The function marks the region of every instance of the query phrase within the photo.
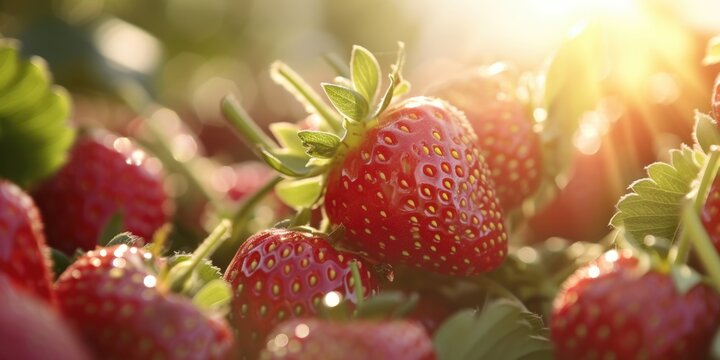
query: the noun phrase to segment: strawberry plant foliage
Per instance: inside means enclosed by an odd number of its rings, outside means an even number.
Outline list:
[[[70,112],[70,99],[64,90],[53,85],[45,64],[40,58],[23,59],[20,54],[17,41],[0,38],[0,176],[9,179],[22,186],[27,186],[52,173],[64,162],[76,132],[66,123]]]
[[[708,43],[705,58],[704,56],[703,63],[705,65],[710,65],[720,63],[720,34],[711,39]]]
[[[679,149],[675,149],[670,151],[671,163],[657,162],[648,166],[647,171],[648,177],[636,181],[630,185],[630,193],[622,197],[617,206],[617,211],[611,221],[611,225],[618,227],[622,226],[634,241],[641,241],[648,235],[654,236],[670,240],[675,239],[679,225],[684,198],[691,190],[693,181],[697,178],[706,157],[703,152],[684,145]]]
[[[503,360],[526,359],[552,359],[552,347],[541,319],[536,315],[528,311],[518,302],[507,300],[497,300],[486,304],[484,308],[478,311],[469,309],[459,312],[446,321],[436,332],[433,341],[438,359],[444,360],[497,359]]]

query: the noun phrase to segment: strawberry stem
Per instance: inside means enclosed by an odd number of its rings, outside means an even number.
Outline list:
[[[700,220],[698,213],[693,206],[686,206],[683,212],[683,218],[684,228],[688,233],[687,238],[689,238],[704,268],[710,276],[712,283],[716,290],[720,291],[720,256],[717,252],[703,226]]]
[[[161,131],[159,131],[152,120],[158,116],[159,110],[163,110],[162,114],[170,114],[179,118],[175,112],[160,105],[155,102],[150,94],[137,81],[127,80],[115,85],[116,92],[125,103],[129,107],[140,117],[147,129],[148,133],[152,138],[151,143],[156,145],[154,155],[161,159],[162,163],[169,168],[180,173],[184,178],[188,180],[189,185],[205,199],[215,211],[220,213],[225,209],[218,200],[203,184],[192,170],[184,163],[177,160],[173,154],[171,147],[167,142]],[[153,146],[139,139],[135,139],[142,145],[149,147]]]
[[[353,260],[349,265],[350,267],[352,279],[355,284],[353,291],[356,299],[356,303],[357,307],[361,307],[364,301],[364,291],[359,270],[357,263],[357,260]]]
[[[256,190],[253,194],[249,196],[232,216],[231,219],[235,230],[232,236],[232,241],[235,241],[240,233],[252,212],[255,208],[266,195],[274,189],[275,185],[283,179],[281,176],[276,176],[271,179],[260,188]]]
[[[692,209],[697,215],[701,210],[708,196],[710,188],[720,166],[720,152],[716,149],[712,149],[699,175],[699,184],[695,191],[689,194],[689,198],[691,202],[688,207]],[[688,255],[691,242],[687,233],[687,228],[683,227],[677,247],[674,263],[679,265],[687,262]]]
[[[243,139],[251,144],[254,151],[259,152],[260,148],[268,150],[277,148],[279,146],[267,135],[263,131],[240,104],[234,96],[229,95],[224,97],[221,104],[222,110],[226,118],[231,124],[235,130],[239,132]]]
[[[271,65],[271,74],[275,80],[302,102],[310,107],[309,111],[316,112],[326,123],[330,127],[337,133],[341,133],[343,129],[340,121],[335,114],[335,113],[327,104],[322,101],[320,96],[294,71],[284,63],[277,61]]]
[[[228,236],[231,230],[231,221],[227,219],[223,219],[199,246],[193,253],[189,265],[184,267],[179,271],[173,274],[169,286],[172,291],[177,292],[182,291],[185,287],[186,283],[190,280],[193,273],[198,266],[202,263],[203,259],[207,258],[230,236]]]

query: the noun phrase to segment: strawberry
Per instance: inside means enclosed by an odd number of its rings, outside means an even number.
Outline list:
[[[170,293],[159,277],[156,269],[162,268],[163,262],[142,248],[119,245],[91,251],[82,256],[61,275],[56,286],[60,306],[63,312],[80,331],[87,344],[91,345],[97,356],[110,359],[188,358],[219,359],[231,358],[234,347],[232,333],[224,319],[208,315],[200,311],[189,299]]]
[[[336,291],[348,300],[355,302],[354,283],[349,264],[355,260],[359,269],[364,297],[377,291],[377,284],[367,265],[352,254],[334,250],[324,235],[306,233],[294,230],[278,229],[271,229],[255,234],[241,245],[225,273],[225,279],[230,283],[234,293],[231,316],[238,335],[239,346],[243,354],[248,358],[255,358],[260,350],[265,344],[264,339],[273,327],[285,319],[300,316],[311,316],[317,313],[316,307],[326,293]]]
[[[533,131],[533,121],[529,108],[513,94],[513,85],[508,71],[499,71],[502,64],[496,64],[489,67],[480,69],[457,80],[451,81],[434,90],[432,94],[448,101],[464,112],[478,136],[481,152],[490,167],[500,203],[507,212],[519,206],[539,188],[542,177],[542,156],[539,136]]]
[[[1,357],[5,359],[34,359],[78,360],[91,359],[89,353],[76,333],[62,318],[45,303],[25,294],[14,291],[8,278],[0,276],[0,339]]]
[[[53,277],[40,214],[31,197],[14,184],[4,180],[0,180],[0,273],[7,275],[13,285],[41,298],[53,303],[54,299],[51,282]]]
[[[49,245],[70,255],[77,248],[88,250],[93,249],[102,230],[114,214],[119,213],[123,216],[124,229],[148,240],[152,237],[153,232],[168,220],[168,215],[165,210],[168,198],[162,187],[162,179],[158,173],[157,162],[149,161],[144,153],[133,146],[127,138],[118,138],[108,135],[98,139],[90,138],[81,139],[74,145],[68,163],[53,177],[44,183],[33,195],[44,217]]]
[[[294,360],[313,359],[339,360],[364,359],[387,359],[430,360],[435,358],[432,342],[421,325],[417,322],[405,320],[388,320],[382,321],[362,320],[344,323],[309,318],[286,321],[278,326],[267,339],[267,347],[260,359]]]
[[[720,177],[716,176],[710,188],[707,198],[701,211],[701,221],[711,240],[716,249],[720,252]]]
[[[406,264],[446,274],[469,275],[492,270],[502,262],[507,253],[507,236],[503,223],[503,212],[498,203],[490,172],[477,145],[477,137],[461,113],[444,101],[416,96],[385,112],[379,117],[377,125],[366,130],[356,145],[348,144],[349,148],[329,173],[324,201],[329,219],[335,224],[344,225],[349,240],[368,256],[385,262]]]
[[[643,271],[638,260],[626,252],[611,250],[596,261],[578,270],[563,284],[563,288],[555,299],[551,325],[551,335],[558,359],[579,359],[602,358],[625,359],[702,359],[706,356],[716,329],[720,323],[720,298],[709,286],[702,284],[695,285],[686,294],[680,294],[670,276],[654,270]]]

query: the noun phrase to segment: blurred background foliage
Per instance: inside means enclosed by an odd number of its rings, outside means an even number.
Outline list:
[[[174,110],[179,116],[169,112],[154,112],[160,132],[165,133],[176,162],[189,162],[204,154],[218,164],[230,165],[253,158],[251,153],[224,124],[218,103],[227,93],[235,93],[257,122],[296,121],[305,117],[303,108],[270,79],[267,69],[272,60],[283,59],[319,90],[319,81],[329,81],[334,74],[322,57],[331,53],[345,59],[353,44],[361,44],[376,53],[385,68],[395,57],[396,41],[404,41],[408,50],[406,76],[413,84],[413,94],[420,94],[432,84],[457,76],[475,66],[506,60],[522,71],[541,72],[549,59],[575,25],[583,21],[601,22],[607,42],[602,61],[607,67],[600,88],[602,98],[596,110],[584,114],[574,141],[577,149],[574,171],[556,182],[566,187],[556,200],[529,222],[525,236],[532,241],[558,235],[577,240],[596,240],[605,235],[614,204],[632,179],[639,177],[644,166],[662,156],[664,150],[689,139],[694,109],[708,111],[712,80],[720,68],[700,66],[708,37],[720,33],[719,0],[560,0],[454,1],[410,0],[399,1],[267,0],[0,0],[0,33],[22,40],[24,54],[41,56],[49,63],[56,81],[73,93],[75,122],[80,125],[101,125],[123,134],[132,133],[139,109],[129,109],[119,96],[127,89],[144,88],[150,101]],[[215,167],[212,173],[201,172],[210,186],[226,192],[229,182],[212,180],[229,172],[228,167]],[[171,167],[168,186],[178,198],[191,187],[174,177]],[[568,73],[591,63],[569,64]]]

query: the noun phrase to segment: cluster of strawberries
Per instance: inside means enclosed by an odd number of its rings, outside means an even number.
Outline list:
[[[226,270],[217,269],[207,259],[233,231],[225,219],[192,254],[164,255],[171,209],[158,166],[129,139],[98,132],[77,139],[64,166],[27,192],[8,180],[0,183],[0,330],[4,356],[16,359],[256,359],[425,359],[444,358],[674,359],[706,357],[720,321],[720,263],[715,248],[720,248],[720,188],[717,134],[696,133],[697,145],[675,151],[672,164],[655,164],[620,202],[614,219],[616,247],[577,269],[554,296],[549,332],[522,304],[523,296],[494,275],[518,259],[512,232],[548,179],[548,148],[535,107],[515,73],[496,64],[435,87],[429,94],[394,102],[410,88],[402,76],[402,49],[383,89],[378,61],[368,50],[355,46],[347,73],[322,86],[332,106],[328,106],[283,63],[273,64],[272,77],[295,93],[321,121],[271,125],[275,140],[262,133],[233,99],[224,100],[222,109],[259,156],[283,179],[269,179],[277,197],[297,211],[293,217],[252,235],[239,246]],[[713,116],[699,114],[698,128],[720,132],[715,124],[720,110],[720,82],[713,96]],[[669,251],[656,246],[663,230],[679,236]],[[701,263],[709,281],[696,270]],[[697,249],[697,258],[689,257],[690,248]],[[73,259],[61,269],[61,259]],[[669,218],[657,222],[651,215]]]

